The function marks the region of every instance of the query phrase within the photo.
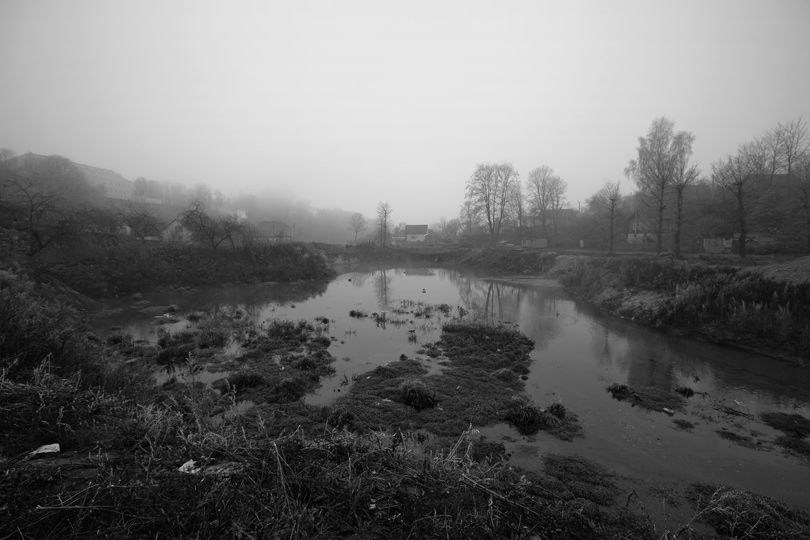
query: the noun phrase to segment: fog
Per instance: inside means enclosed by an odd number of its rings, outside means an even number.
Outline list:
[[[28,1],[6,0],[0,6],[0,145],[16,151],[63,155],[76,162],[113,170],[134,181],[137,177],[194,185],[202,182],[247,207],[253,195],[264,201],[267,217],[304,227],[303,215],[321,215],[328,224],[354,211],[372,217],[378,201],[390,202],[395,222],[428,223],[458,216],[466,182],[479,162],[512,162],[524,181],[532,168],[548,164],[568,183],[567,203],[574,208],[598,190],[605,179],[619,180],[632,189],[622,173],[653,118],[665,115],[695,135],[694,158],[705,166],[781,122],[810,117],[810,72],[808,68],[810,5],[807,1],[521,2],[180,2]]]

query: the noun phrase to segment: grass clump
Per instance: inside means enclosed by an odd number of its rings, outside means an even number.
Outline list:
[[[694,390],[688,387],[679,387],[675,389],[675,393],[676,392],[686,398],[692,397],[695,393]]]
[[[740,446],[748,448],[755,449],[757,445],[750,437],[743,435],[730,431],[723,429],[721,429],[716,431],[722,438]]]
[[[687,420],[683,419],[674,419],[673,422],[679,429],[686,430],[690,430],[694,428],[695,424]]]
[[[419,411],[428,408],[435,407],[439,400],[438,395],[420,379],[409,379],[402,382],[399,387],[399,393],[401,401]]]
[[[803,439],[787,435],[782,435],[775,439],[776,444],[784,448],[788,449],[805,458],[810,459],[810,443]]]
[[[780,412],[765,412],[760,414],[760,417],[765,424],[786,434],[800,438],[804,438],[810,435],[810,420],[798,414],[791,414]]]
[[[543,457],[544,471],[556,479],[575,497],[584,499],[600,505],[608,505],[612,503],[619,492],[618,488],[612,480],[608,471],[602,466],[576,454],[562,454],[550,453]]]
[[[614,383],[606,388],[615,400],[630,402],[632,406],[639,406],[646,409],[664,413],[666,408],[671,411],[682,411],[685,407],[685,399],[679,396],[661,390],[654,387],[649,387],[635,388],[625,385]]]
[[[527,398],[522,396],[514,396],[510,402],[504,420],[511,424],[523,435],[532,435],[541,430],[549,433],[563,440],[571,441],[575,437],[581,436],[581,428],[578,424],[576,416],[568,413],[566,408],[560,403],[553,404],[545,410],[538,407]]]
[[[692,483],[687,489],[686,496],[697,512],[697,519],[711,525],[721,537],[734,538],[745,538],[754,540],[775,539],[801,539],[810,537],[810,517],[808,513],[785,504],[772,498],[747,491],[732,488],[727,486],[704,483]]]

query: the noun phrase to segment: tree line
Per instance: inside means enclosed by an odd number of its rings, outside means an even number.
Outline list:
[[[613,252],[617,243],[629,233],[631,221],[635,240],[639,238],[651,243],[646,248],[680,257],[685,249],[697,251],[703,238],[734,238],[734,246],[742,258],[746,256],[753,231],[759,241],[772,243],[774,249],[810,252],[810,143],[805,122],[802,118],[778,125],[761,136],[740,145],[737,151],[715,161],[706,169],[692,159],[695,134],[685,130],[676,131],[674,121],[664,117],[654,119],[647,133],[638,139],[638,145],[624,172],[636,187],[634,192],[622,195],[619,180],[605,180],[600,188],[573,212],[566,200],[567,183],[546,164],[533,169],[523,184],[517,170],[508,162],[478,164],[466,183],[463,202],[454,229],[463,237],[486,236],[489,243],[495,245],[504,238],[520,243],[526,236],[556,239],[557,245],[574,248],[582,240]],[[566,221],[567,230],[562,230],[560,216],[564,209],[576,216],[575,224]]]

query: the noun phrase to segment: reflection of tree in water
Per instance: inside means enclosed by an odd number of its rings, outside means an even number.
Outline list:
[[[355,272],[349,275],[349,279],[353,285],[358,288],[362,288],[370,277],[374,275],[374,272],[370,271],[366,271],[364,272]]]
[[[523,287],[496,281],[484,281],[479,278],[451,272],[440,274],[458,288],[459,296],[464,307],[478,319],[493,323],[504,322],[519,323],[524,333],[535,340],[536,348],[543,348],[550,340],[563,334],[566,322],[571,323],[571,316],[560,317],[559,314],[564,304],[571,304],[570,300],[560,297],[561,293],[553,289],[530,287]]]
[[[196,304],[209,313],[219,311],[230,312],[238,307],[244,310],[249,318],[257,321],[262,312],[272,307],[289,303],[300,303],[324,294],[328,287],[329,283],[322,280],[312,280],[304,283],[292,284],[281,284],[268,286],[230,287],[199,291],[195,294]]]
[[[674,360],[672,352],[663,340],[655,339],[656,336],[648,331],[640,331],[629,339],[626,331],[622,331],[619,322],[604,318],[598,331],[593,332],[591,346],[594,357],[599,365],[607,366],[612,365],[627,373],[627,384],[634,387],[655,387],[669,392],[677,386],[674,375]]]
[[[392,279],[387,275],[386,270],[381,270],[374,273],[374,288],[377,299],[378,306],[380,310],[387,310],[390,293],[391,295],[390,284]]]

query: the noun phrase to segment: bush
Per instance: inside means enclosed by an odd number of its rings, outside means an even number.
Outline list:
[[[81,384],[85,386],[103,383],[106,371],[104,364],[100,361],[101,347],[94,335],[89,332],[73,308],[58,300],[46,298],[51,291],[48,287],[37,291],[34,284],[26,278],[2,272],[3,286],[0,290],[0,367],[11,381],[27,381],[44,360],[48,361],[53,374],[67,379],[81,372]]]

